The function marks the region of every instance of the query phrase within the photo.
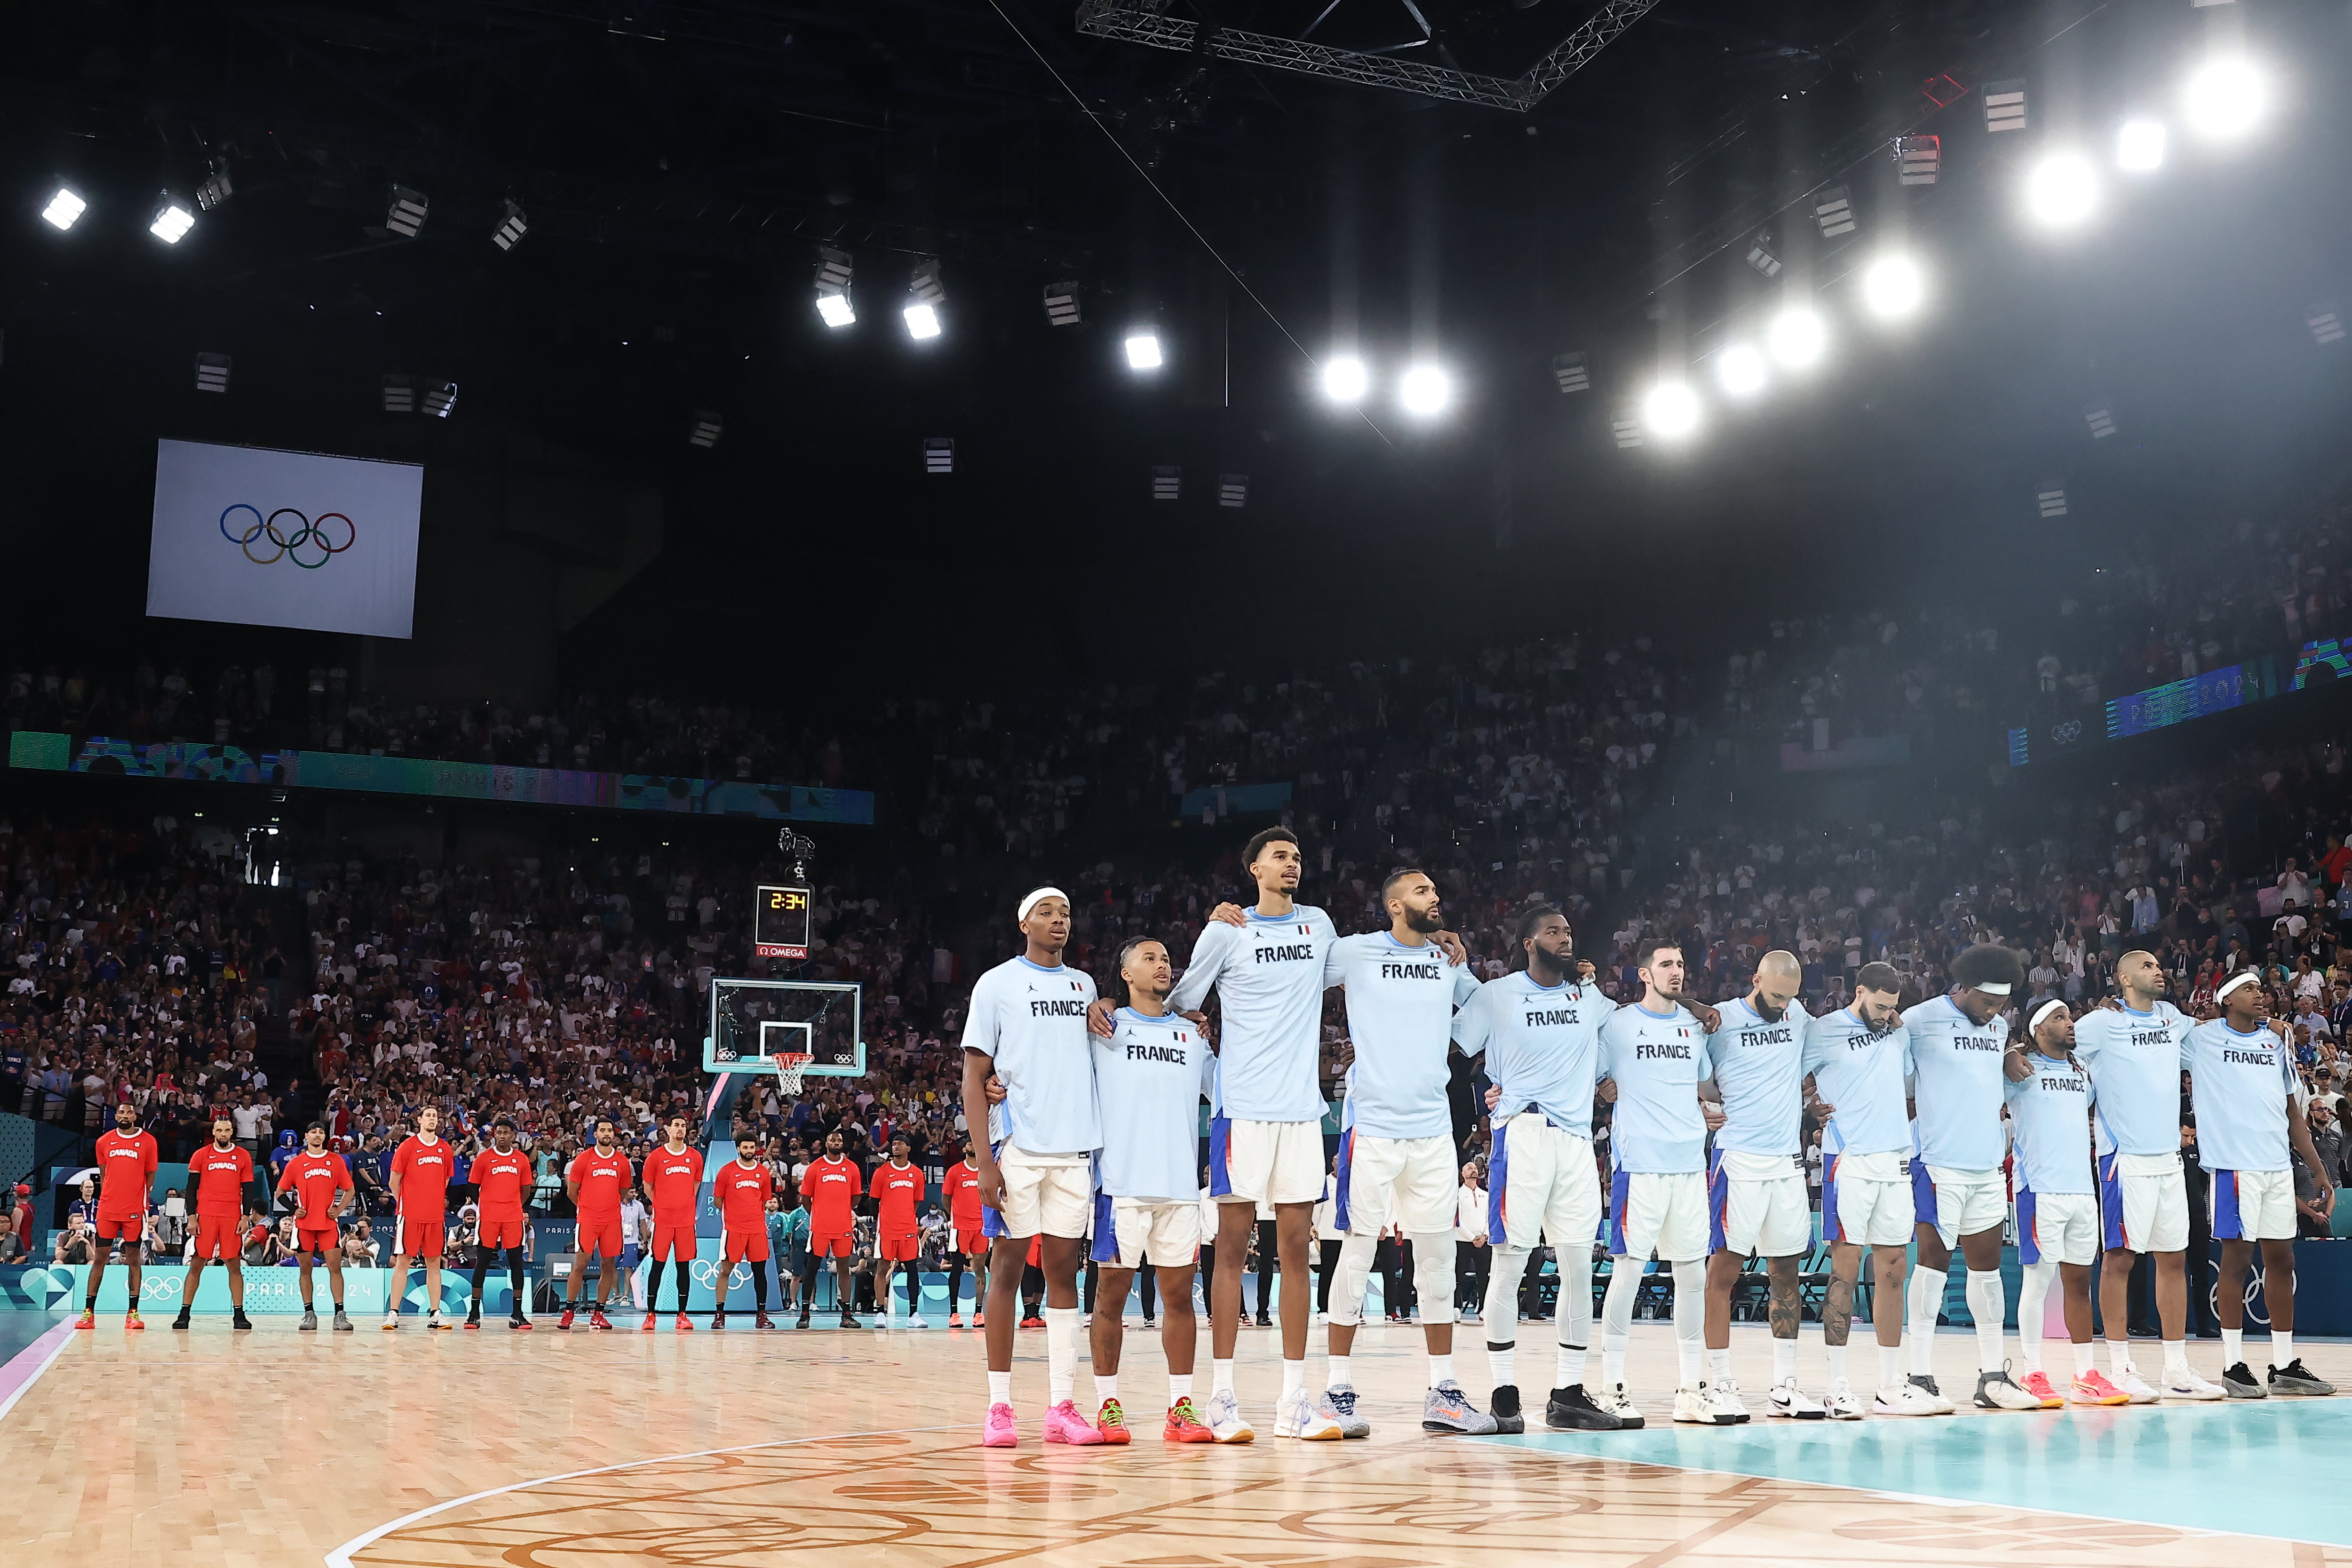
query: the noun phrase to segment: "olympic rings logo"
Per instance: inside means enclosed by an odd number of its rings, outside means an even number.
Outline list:
[[[330,559],[351,549],[356,541],[356,525],[343,513],[330,511],[312,519],[293,508],[281,508],[265,517],[256,506],[237,502],[225,510],[218,521],[221,533],[226,542],[239,546],[247,560],[263,567],[288,559],[300,568],[315,570],[324,566]],[[240,533],[228,529],[227,517],[237,512],[250,513],[253,522]],[[347,536],[340,545],[333,543],[328,524],[331,520],[343,522]],[[267,558],[254,554],[254,544],[266,540],[275,552]],[[308,547],[319,552],[317,560],[304,559],[298,551]],[[297,523],[281,528],[280,519],[294,518]]]

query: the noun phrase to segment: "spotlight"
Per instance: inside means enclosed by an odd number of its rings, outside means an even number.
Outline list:
[[[1141,328],[1127,336],[1124,345],[1129,368],[1136,371],[1148,371],[1159,369],[1163,362],[1160,342],[1155,331]]]
[[[1219,503],[1221,508],[1242,509],[1247,505],[1248,476],[1244,474],[1226,474],[1220,477]]]
[[[2101,399],[2085,407],[2084,416],[2089,432],[2095,440],[2109,437],[2118,432],[2109,400]]]
[[[41,212],[39,216],[61,232],[71,228],[87,209],[87,201],[70,187],[59,185]]]
[[[1818,192],[1814,213],[1823,238],[1833,238],[1853,231],[1856,226],[1848,187],[1836,184]]]
[[[1773,356],[1787,367],[1801,368],[1811,365],[1821,358],[1825,346],[1825,328],[1820,316],[1811,309],[1800,307],[1783,310],[1771,323],[1767,337]]]
[[[215,353],[201,352],[195,355],[194,365],[195,390],[226,395],[232,365],[231,356]]]
[[[494,245],[502,251],[509,251],[527,234],[529,226],[526,215],[521,207],[510,198],[503,202],[501,220],[494,231],[492,237]]]
[[[2022,79],[1985,83],[1982,90],[1986,125],[1989,132],[2021,131],[2026,128],[2026,83]]]
[[[2162,123],[2152,120],[2142,119],[2127,121],[2119,129],[2116,158],[2119,168],[2130,172],[2154,171],[2161,165],[2166,149],[2166,130]]]
[[[723,420],[718,412],[707,410],[696,410],[693,414],[688,437],[690,447],[709,449],[715,447],[722,433]]]
[[[1079,295],[1080,285],[1076,279],[1048,284],[1044,290],[1044,308],[1050,326],[1059,327],[1081,324],[1082,311]]]
[[[902,312],[910,337],[917,341],[925,341],[940,336],[943,328],[934,306],[920,301],[908,305]]]
[[[1686,385],[1679,382],[1664,382],[1653,388],[1644,399],[1642,411],[1642,422],[1646,429],[1668,439],[1677,439],[1694,433],[1699,422],[1700,409],[1698,400]]]
[[[828,247],[819,247],[820,263],[816,274],[816,307],[821,319],[827,327],[836,329],[854,324],[856,319],[849,290],[853,271],[852,258],[846,254]]]
[[[212,162],[210,174],[194,193],[199,210],[208,212],[226,202],[233,193],[233,183],[226,159],[216,159]]]
[[[1940,170],[1940,137],[1934,135],[1904,136],[1895,140],[1893,150],[1897,164],[1899,184],[1904,186],[1937,184]]]
[[[1434,365],[1420,364],[1408,368],[1400,384],[1400,403],[1407,413],[1424,417],[1437,415],[1446,407],[1451,396],[1450,381],[1444,370]]]
[[[1323,370],[1322,382],[1325,395],[1335,402],[1349,404],[1358,403],[1366,394],[1369,386],[1368,371],[1362,361],[1352,355],[1345,355],[1328,361]]]
[[[1783,268],[1783,264],[1771,249],[1771,237],[1769,229],[1757,231],[1746,258],[1747,263],[1768,279],[1777,277]]]
[[[1872,262],[1864,272],[1862,285],[1865,304],[1872,313],[1885,320],[1904,317],[1917,308],[1924,295],[1924,280],[1917,266],[1906,256],[1889,254]]]
[[[1615,445],[1621,449],[1635,448],[1645,445],[1641,424],[1634,410],[1628,408],[1621,408],[1612,413],[1612,430]]]
[[[383,409],[387,414],[406,415],[415,411],[415,393],[412,379],[405,374],[389,374],[383,377],[382,394]]]
[[[2305,310],[2305,325],[2318,346],[2325,346],[2345,340],[2347,332],[2338,307],[2333,300],[2314,303]]]
[[[1734,395],[1744,397],[1759,391],[1765,384],[1767,374],[1764,355],[1752,346],[1743,342],[1727,347],[1718,354],[1717,375],[1725,390]]]
[[[409,188],[394,185],[384,226],[393,233],[410,239],[415,237],[426,220],[429,205],[426,195]]]
[[[458,388],[455,383],[427,384],[425,391],[424,410],[428,416],[446,419],[453,410]]]
[[[901,311],[910,336],[919,342],[940,336],[942,329],[938,307],[945,297],[938,259],[927,259],[914,268],[910,287],[913,300]]]
[[[2188,120],[2200,134],[2210,140],[2230,140],[2246,133],[2260,121],[2267,106],[2267,94],[2261,75],[2244,59],[2229,58],[2210,61],[2193,73],[2186,86],[2185,98]]]
[[[166,194],[161,200],[148,228],[152,235],[168,245],[176,245],[192,230],[196,221],[194,213],[180,199]]]
[[[1180,499],[1181,468],[1175,466],[1155,466],[1151,470],[1151,499],[1157,502],[1174,502]]]
[[[2096,179],[2087,161],[2069,152],[2047,155],[2028,173],[2024,199],[2027,211],[2036,221],[2052,227],[2072,227],[2088,220],[2099,205]]]
[[[2041,517],[2045,521],[2069,515],[2062,479],[2052,479],[2041,482],[2036,488],[2036,497]]]
[[[1552,363],[1552,369],[1560,392],[1564,395],[1586,392],[1591,388],[1586,355],[1580,351],[1556,355]]]
[[[953,473],[955,440],[949,437],[930,437],[924,441],[925,471],[929,474],[941,475]]]

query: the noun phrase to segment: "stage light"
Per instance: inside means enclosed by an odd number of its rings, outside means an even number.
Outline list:
[[[1838,185],[1825,188],[1817,194],[1814,213],[1823,238],[1834,238],[1853,231],[1857,226],[1847,186]]]
[[[150,234],[170,246],[176,245],[195,226],[195,215],[179,198],[166,195],[162,200],[149,226]]]
[[[509,199],[503,202],[502,217],[492,237],[494,245],[503,252],[510,250],[527,234],[529,226],[526,214],[518,204]]]
[[[2307,307],[2304,314],[2306,326],[2317,345],[2325,346],[2345,340],[2347,332],[2339,308],[2333,300],[2318,302]]]
[[[1784,310],[1771,322],[1767,338],[1774,357],[1784,365],[1793,368],[1808,367],[1820,360],[1825,347],[1826,331],[1821,317],[1811,309],[1800,307]]]
[[[1984,83],[1982,92],[1986,125],[1989,132],[2021,131],[2026,129],[2026,82],[2021,79]]]
[[[2074,227],[2087,220],[2097,209],[2099,194],[2095,176],[2086,160],[2072,153],[2056,153],[2046,156],[2028,173],[2025,188],[2025,205],[2030,216],[2047,227]]]
[[[387,414],[406,415],[415,411],[415,395],[412,378],[404,374],[389,374],[383,377],[382,394],[383,409]]]
[[[697,410],[693,413],[688,437],[690,447],[705,449],[714,448],[724,429],[722,416],[715,411]]]
[[[1243,509],[1247,505],[1248,476],[1244,474],[1226,474],[1220,477],[1219,507],[1229,509]]]
[[[1924,296],[1924,280],[1917,266],[1906,256],[1891,255],[1879,258],[1865,268],[1861,280],[1864,302],[1874,315],[1889,320],[1906,316],[1918,307]]]
[[[226,395],[230,378],[232,361],[230,356],[215,353],[201,352],[195,355],[194,365],[195,390]]]
[[[409,238],[415,237],[426,221],[429,206],[429,200],[424,194],[394,184],[384,226],[393,233]]]
[[[1586,354],[1580,351],[1557,355],[1552,362],[1552,370],[1560,392],[1564,395],[1581,393],[1591,390],[1591,381]]]
[[[1644,443],[1641,423],[1634,410],[1628,408],[1621,408],[1612,412],[1612,439],[1621,450],[1641,447]]]
[[[949,437],[929,437],[924,441],[925,471],[929,474],[943,475],[953,473],[955,441]]]
[[[1400,384],[1400,404],[1407,413],[1423,417],[1433,416],[1444,411],[1450,401],[1452,389],[1446,373],[1435,365],[1421,364],[1408,368]]]
[[[1362,361],[1352,355],[1345,355],[1328,361],[1323,370],[1322,383],[1325,395],[1335,402],[1352,404],[1358,402],[1366,395],[1369,385],[1368,371]]]
[[[935,258],[923,260],[914,268],[910,282],[911,302],[901,311],[910,336],[919,342],[940,336],[942,327],[938,307],[945,299],[940,262]]]
[[[925,341],[940,336],[943,328],[934,306],[919,301],[906,306],[902,314],[911,338],[917,341]]]
[[[2109,400],[2100,398],[2085,407],[2084,416],[2089,432],[2095,440],[2109,437],[2118,432]]]
[[[1043,303],[1050,326],[1058,327],[1081,324],[1082,308],[1079,295],[1080,284],[1075,279],[1048,284],[1044,289]]]
[[[1174,502],[1180,499],[1181,468],[1175,466],[1156,466],[1151,470],[1151,497],[1154,501]]]
[[[819,247],[819,263],[815,279],[816,308],[821,319],[828,328],[836,329],[854,324],[856,319],[849,293],[853,272],[852,259],[846,253],[828,247]]]
[[[425,393],[424,410],[429,416],[446,419],[453,411],[458,390],[456,383],[427,384]]]
[[[226,159],[215,159],[208,177],[196,188],[195,198],[199,210],[208,212],[226,202],[233,193],[233,183]]]
[[[1895,140],[1893,149],[1898,170],[1898,183],[1903,185],[1932,185],[1937,183],[1940,171],[1940,137],[1934,135],[1904,136]]]
[[[2264,115],[2268,96],[2261,74],[2242,58],[2226,58],[2210,61],[2191,74],[2185,90],[2186,113],[2192,128],[2209,140],[2231,140],[2251,131]]]
[[[41,211],[41,217],[61,232],[71,228],[87,209],[86,200],[69,187],[59,186]]]
[[[1777,277],[1783,268],[1783,263],[1771,248],[1771,237],[1769,229],[1759,230],[1753,237],[1746,259],[1748,264],[1767,279]]]
[[[2041,516],[2044,521],[2067,516],[2068,510],[2062,480],[2052,479],[2041,482],[2036,488],[2036,498]]]
[[[1159,369],[1163,363],[1160,341],[1154,331],[1144,329],[1133,332],[1125,339],[1124,346],[1129,368],[1136,371],[1147,371]]]
[[[1647,430],[1668,439],[1677,439],[1694,433],[1699,422],[1700,409],[1698,400],[1686,385],[1679,382],[1664,382],[1653,388],[1644,399],[1642,411],[1642,423]]]
[[[2152,120],[2140,119],[2127,121],[2120,128],[2117,138],[2116,159],[2118,167],[2128,172],[2147,172],[2158,168],[2162,163],[2166,149],[2167,132],[2162,123]]]
[[[1739,343],[1726,347],[1717,356],[1717,374],[1724,389],[1735,396],[1748,396],[1760,390],[1767,380],[1767,369],[1763,354],[1750,344]]]

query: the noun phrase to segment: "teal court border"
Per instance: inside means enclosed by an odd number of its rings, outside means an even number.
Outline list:
[[[1472,1440],[1537,1450],[1901,1495],[1934,1502],[1990,1505],[2352,1547],[2352,1502],[2345,1496],[2341,1475],[2352,1451],[2352,1397],[2130,1407],[2095,1407],[1951,1418],[1869,1419],[1857,1423],[1797,1422],[1758,1415],[1748,1425],[1722,1430],[1665,1425],[1629,1433],[1543,1432]]]

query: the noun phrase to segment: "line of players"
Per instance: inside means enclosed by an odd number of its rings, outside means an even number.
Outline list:
[[[1312,1440],[1369,1436],[1349,1366],[1377,1236],[1393,1225],[1412,1238],[1429,1363],[1423,1430],[1475,1434],[1524,1429],[1516,1364],[1517,1286],[1530,1249],[1549,1240],[1560,1267],[1557,1362],[1544,1415],[1556,1429],[1640,1427],[1623,1373],[1633,1307],[1653,1255],[1673,1271],[1678,1373],[1674,1419],[1715,1426],[1750,1419],[1729,1368],[1730,1300],[1748,1259],[1768,1259],[1773,1415],[1807,1420],[1953,1414],[1935,1375],[1935,1328],[1952,1251],[1963,1255],[1979,1367],[1972,1403],[1987,1410],[2332,1393],[2293,1352],[2291,1149],[2317,1173],[2291,1055],[2250,974],[2222,988],[2223,1018],[2196,1025],[2161,999],[2167,978],[2149,953],[2124,956],[2118,1002],[2075,1023],[2063,1003],[2035,1006],[2014,1049],[2006,1016],[2023,973],[2013,951],[1982,943],[1956,957],[1951,993],[1902,1008],[1902,975],[1883,962],[1860,967],[1852,1005],[1816,1019],[1797,1002],[1801,966],[1785,952],[1765,955],[1749,993],[1717,1010],[1685,997],[1684,954],[1654,939],[1635,951],[1643,996],[1621,1006],[1592,985],[1559,910],[1537,907],[1517,922],[1514,973],[1482,986],[1463,964],[1425,873],[1393,872],[1381,890],[1389,929],[1342,939],[1323,910],[1296,901],[1304,862],[1293,837],[1275,828],[1247,846],[1257,904],[1215,910],[1179,984],[1159,942],[1130,941],[1118,958],[1128,1005],[1114,1011],[1082,972],[1063,965],[1071,910],[1059,889],[1036,889],[1016,910],[1025,950],[976,984],[964,1042],[966,1106],[989,1106],[989,1143],[973,1151],[993,1254],[984,1447],[1018,1443],[1010,1390],[1013,1290],[1034,1237],[1047,1284],[1048,1443],[1124,1443],[1130,1438],[1117,1395],[1120,1311],[1134,1268],[1154,1267],[1169,1304],[1170,1441],[1252,1441],[1231,1377],[1240,1312],[1239,1270],[1216,1270],[1211,1291],[1213,1384],[1205,1408],[1193,1405],[1190,1289],[1201,1224],[1190,1187],[1199,1099],[1207,1096],[1220,1248],[1242,1256],[1258,1203],[1275,1207],[1282,1280],[1283,1375],[1274,1434]],[[1455,1382],[1452,1362],[1455,1156],[1446,1088],[1454,1047],[1484,1060],[1492,1122],[1487,1333],[1492,1409],[1479,1412]],[[1326,1387],[1307,1389],[1308,1219],[1324,1178],[1317,1055],[1323,995],[1342,986],[1352,1046],[1335,1195],[1343,1241],[1332,1292]],[[2219,1386],[2189,1369],[2185,1342],[2186,1185],[2179,1155],[2182,1069],[2196,1084],[2200,1158],[2210,1173],[2226,1366]],[[1807,1110],[1823,1120],[1826,1399],[1808,1396],[1797,1378],[1800,1259],[1812,1239],[1800,1138]],[[2105,1321],[2123,1323],[2125,1283],[2138,1255],[2153,1255],[2164,1343],[2158,1383],[2141,1377],[2120,1331],[2108,1333],[2109,1375],[2095,1367],[2089,1268],[2103,1248]],[[2016,1127],[2023,1381],[2005,1357],[2001,1238],[2009,1210],[2004,1104]],[[1076,1409],[1076,1285],[1091,1205],[1101,1278],[1092,1343],[1098,1415]],[[1847,1368],[1853,1305],[1866,1255],[1874,1271],[1875,1391],[1866,1408]],[[2249,1370],[2242,1340],[2244,1276],[2261,1247],[2273,1317],[2267,1376]],[[2065,1399],[2042,1368],[2042,1310],[2059,1284],[2075,1364]],[[1591,1327],[1591,1240],[1599,1230],[1610,1251],[1598,1392],[1585,1387]],[[1600,1192],[1591,1137],[1596,1094],[1613,1100],[1609,1191]],[[1222,1014],[1215,1056],[1204,1049],[1199,1009],[1213,987]]]
[[[843,1327],[860,1326],[849,1310],[855,1201],[869,1193],[877,1203],[880,1265],[877,1299],[887,1301],[892,1268],[914,1268],[919,1249],[916,1208],[926,1184],[901,1136],[868,1184],[835,1131],[803,1176],[803,1192],[813,1219],[805,1286],[826,1258],[835,1262]],[[383,1330],[396,1331],[410,1268],[424,1269],[428,1330],[455,1328],[440,1309],[448,1187],[455,1169],[453,1146],[437,1135],[438,1111],[427,1106],[392,1159],[389,1181],[398,1209]],[[606,1119],[564,1173],[577,1216],[576,1258],[558,1326],[571,1331],[592,1264],[599,1289],[588,1307],[592,1330],[612,1329],[606,1311],[623,1279],[623,1200],[638,1173]],[[157,1145],[126,1101],[96,1145],[100,1187],[81,1330],[94,1328],[98,1293],[117,1242],[129,1241],[127,1330],[142,1330],[140,1247],[158,1162]],[[529,1331],[524,1198],[537,1178],[510,1117],[494,1121],[491,1145],[472,1159],[467,1176],[478,1191],[476,1264],[465,1328],[477,1331],[492,1257],[503,1258],[513,1295],[509,1328]],[[340,1224],[357,1198],[348,1163],[327,1148],[324,1125],[313,1122],[276,1185],[294,1197],[303,1331],[317,1331],[313,1262],[324,1260],[335,1331],[354,1328],[345,1311]],[[173,1328],[185,1331],[206,1265],[226,1263],[235,1330],[253,1328],[245,1312],[239,1222],[255,1170],[250,1153],[234,1142],[235,1124],[224,1114],[188,1166],[197,1189],[195,1240]],[[703,1153],[688,1143],[688,1119],[677,1114],[666,1124],[666,1142],[646,1157],[642,1174],[654,1221],[644,1330],[653,1331],[666,1265],[677,1266],[676,1329],[686,1332],[690,1266],[698,1250],[696,1207],[705,1172]],[[741,1262],[761,1267],[771,1259],[766,1206],[775,1189],[758,1136],[749,1137],[712,1176],[712,1194],[722,1218],[723,1279]],[[770,1329],[765,1268],[752,1268],[757,1328]],[[809,1327],[812,1289],[804,1289],[798,1327]],[[710,1327],[726,1327],[723,1291]]]

